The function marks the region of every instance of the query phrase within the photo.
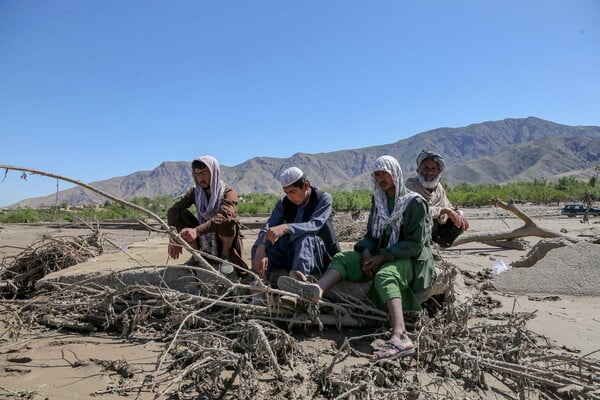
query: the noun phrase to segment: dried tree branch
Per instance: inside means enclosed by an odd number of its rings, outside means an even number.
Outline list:
[[[170,226],[158,215],[140,206],[117,197],[107,192],[101,190],[78,180],[60,175],[29,168],[13,166],[4,164],[0,164],[0,168],[2,168],[6,171],[11,170],[20,171],[24,173],[28,172],[33,174],[45,176],[72,183],[82,187],[102,196],[112,200],[124,206],[132,208],[152,218],[158,222],[165,232],[167,232],[174,241],[190,252],[199,263],[206,268],[210,269],[214,269],[202,256],[203,253],[192,248],[186,241],[181,238],[175,228]]]
[[[519,238],[531,236],[546,238],[555,238],[559,237],[567,240],[572,243],[576,243],[580,241],[578,238],[558,232],[553,231],[539,226],[528,216],[522,211],[515,206],[507,204],[497,198],[493,198],[492,204],[503,209],[511,212],[524,222],[524,225],[513,230],[489,232],[483,233],[471,233],[467,232],[458,237],[453,244],[453,246],[471,242],[486,242],[498,240],[513,240]]]

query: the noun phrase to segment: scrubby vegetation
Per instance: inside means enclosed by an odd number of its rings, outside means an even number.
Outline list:
[[[55,207],[45,207],[36,209],[28,207],[7,211],[4,215],[0,215],[0,222],[7,223],[63,222],[73,222],[79,219],[87,221],[103,221],[107,220],[144,218],[147,216],[140,212],[129,207],[124,206],[114,202],[108,201],[102,204],[79,206],[70,206],[64,202]],[[165,217],[168,209],[175,201],[171,196],[165,195],[161,195],[154,198],[141,197],[130,200],[130,202],[153,212],[158,215]]]
[[[542,204],[556,204],[560,202],[579,202],[592,203],[600,200],[600,187],[597,187],[595,178],[591,178],[589,182],[582,181],[572,177],[563,177],[558,182],[550,183],[543,179],[537,179],[533,181],[504,184],[484,184],[474,185],[467,183],[462,183],[454,187],[446,187],[449,199],[456,205],[463,207],[487,206],[492,198],[499,198],[506,201],[523,202],[530,202]],[[6,223],[41,222],[69,222],[81,219],[88,221],[98,221],[103,220],[145,218],[139,211],[108,201],[101,205],[79,206],[70,206],[64,203],[56,207],[38,208],[22,208],[9,211],[0,216],[0,222]],[[338,191],[330,191],[333,197],[333,206],[336,211],[368,210],[371,204],[371,190],[361,189],[350,192]],[[240,214],[266,214],[271,212],[279,196],[274,194],[247,194],[240,197],[238,210]],[[140,197],[129,201],[166,219],[166,211],[177,200],[167,195],[162,195],[154,198]]]
[[[530,202],[542,204],[555,204],[561,202],[592,202],[600,200],[600,188],[596,187],[596,179],[592,178],[588,183],[572,177],[565,177],[554,183],[550,183],[543,179],[536,179],[532,181],[512,183],[502,185],[496,184],[485,184],[473,185],[466,183],[462,183],[452,188],[446,188],[449,199],[455,204],[465,207],[474,207],[489,204],[490,199],[497,198],[517,202]]]
[[[249,194],[247,195],[241,196],[240,202],[238,204],[238,213],[241,214],[252,214],[250,215],[269,213],[272,211],[276,203],[280,196],[273,194]]]

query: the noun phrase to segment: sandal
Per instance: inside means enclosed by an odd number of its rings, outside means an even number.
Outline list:
[[[277,280],[277,285],[280,290],[282,290],[293,293],[303,298],[310,301],[317,302],[321,299],[321,292],[320,287],[316,284],[309,283],[300,281],[293,278],[289,276],[281,275]]]
[[[378,361],[383,359],[390,360],[411,355],[415,353],[414,343],[412,347],[405,347],[400,340],[393,336],[382,346],[382,348],[371,355],[370,360],[373,361]]]

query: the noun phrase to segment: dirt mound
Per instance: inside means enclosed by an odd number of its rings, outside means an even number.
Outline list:
[[[520,293],[539,293],[596,296],[600,296],[600,260],[600,246],[587,242],[581,242],[573,245],[552,250],[545,257],[530,268],[515,268],[498,276],[495,280],[494,284],[498,289]]]

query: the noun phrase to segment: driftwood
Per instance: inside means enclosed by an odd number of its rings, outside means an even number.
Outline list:
[[[482,242],[491,246],[499,247],[508,249],[521,250],[523,251],[528,249],[531,246],[528,242],[519,238],[520,239],[508,240],[495,240]]]
[[[491,200],[494,205],[513,213],[524,222],[524,225],[516,229],[512,230],[481,233],[466,233],[460,236],[453,244],[453,246],[476,241],[478,242],[491,243],[501,246],[501,241],[505,241],[506,243],[515,242],[520,238],[530,236],[535,236],[543,238],[523,258],[510,264],[514,267],[530,267],[543,258],[551,250],[555,248],[562,247],[582,241],[581,239],[561,232],[557,232],[544,228],[540,227],[528,216],[514,205],[504,203],[500,199],[496,198]]]
[[[383,399],[416,398],[430,399],[463,397],[484,398],[493,395],[487,381],[493,379],[504,384],[503,394],[508,398],[524,398],[525,394],[534,392],[541,399],[576,398],[593,398],[600,393],[600,363],[587,355],[576,356],[554,346],[546,339],[528,330],[525,323],[535,315],[528,313],[494,313],[495,301],[481,292],[462,303],[444,302],[437,310],[407,317],[407,326],[417,346],[416,357],[372,363],[346,359],[370,353],[372,340],[385,334],[385,314],[345,294],[339,304],[326,300],[313,304],[268,286],[232,280],[202,265],[188,269],[198,280],[198,293],[182,293],[166,286],[128,285],[117,288],[103,286],[91,281],[68,285],[57,283],[52,293],[34,293],[34,297],[15,303],[2,302],[2,306],[18,304],[18,309],[8,314],[12,320],[5,321],[11,335],[35,322],[60,329],[94,328],[119,334],[130,339],[153,330],[166,344],[152,372],[139,372],[128,366],[117,383],[94,394],[113,393],[128,395],[152,392],[156,398],[261,398],[284,399],[298,398]],[[338,349],[322,349],[318,354],[310,354],[287,332],[297,327],[322,329],[325,317],[331,319],[376,322],[382,329],[346,339]],[[101,359],[100,364],[115,371],[122,369],[119,365]],[[287,307],[284,297],[291,297],[293,308]],[[451,273],[444,278],[456,282]],[[324,364],[322,356],[332,355]],[[203,260],[205,255],[192,253]]]
[[[528,216],[514,205],[510,205],[497,198],[493,198],[492,204],[503,209],[511,212],[523,221],[525,225],[513,230],[500,231],[481,233],[471,233],[467,232],[458,237],[452,245],[455,246],[471,242],[485,242],[505,240],[513,240],[524,237],[533,236],[544,238],[563,238],[572,243],[578,243],[580,239],[560,232],[556,232],[539,226]]]
[[[412,338],[418,345],[417,357],[393,361],[344,363],[348,356],[365,356],[365,346],[382,333],[372,333],[347,339],[326,364],[320,366],[319,358],[306,353],[299,343],[281,328],[322,327],[326,319],[337,319],[338,327],[345,320],[370,320],[382,326],[386,316],[380,311],[368,309],[347,296],[341,304],[325,300],[315,305],[296,298],[296,306],[289,308],[280,300],[291,294],[268,287],[258,287],[228,280],[217,273],[201,268],[191,268],[199,279],[199,294],[186,294],[165,287],[133,285],[116,288],[105,287],[89,282],[58,286],[50,295],[42,293],[22,304],[19,311],[11,314],[22,321],[35,321],[46,326],[83,332],[107,330],[135,340],[138,332],[146,335],[153,329],[165,342],[165,346],[152,373],[141,379],[135,368],[117,385],[95,394],[112,393],[131,394],[142,391],[153,391],[160,399],[174,393],[189,393],[185,398],[290,398],[298,384],[310,389],[302,398],[320,398],[319,393],[329,393],[325,398],[384,399],[391,398],[410,398],[418,392],[424,399],[451,398],[460,386],[472,392],[474,397],[483,398],[489,390],[486,381],[492,378],[502,381],[511,395],[534,390],[543,398],[561,398],[560,394],[567,391],[575,398],[589,398],[600,391],[600,365],[597,360],[565,353],[526,328],[526,322],[535,316],[531,313],[494,313],[492,300],[483,294],[473,295],[463,304],[445,302],[434,315],[424,314],[406,319]],[[314,372],[299,382],[296,378],[299,365]],[[261,382],[282,392],[258,392]],[[432,376],[421,381],[418,377],[426,371]],[[13,328],[19,321],[7,321]],[[484,318],[495,321],[491,324],[484,323]]]
[[[27,168],[8,165],[0,164],[0,169],[5,169],[5,174],[10,170],[20,171],[23,173],[22,178],[26,179],[27,172],[69,182],[82,187],[102,196],[114,201],[122,205],[136,210],[143,213],[156,221],[162,229],[162,232],[168,233],[173,241],[178,244],[191,253],[196,261],[203,267],[214,271],[213,266],[205,258],[215,259],[221,262],[225,261],[206,253],[194,249],[184,240],[180,236],[174,227],[170,227],[163,219],[154,213],[142,207],[135,204],[119,198],[111,194],[80,181],[67,177],[34,169]],[[148,225],[140,221],[139,221],[141,225]],[[158,231],[155,227],[153,230]]]
[[[555,238],[551,239],[542,239],[523,257],[521,259],[511,263],[512,267],[531,267],[540,260],[551,250],[557,248],[568,246],[569,244],[565,239],[561,238]]]
[[[18,255],[13,257],[5,257],[0,260],[0,295],[7,297],[24,297],[33,291],[35,283],[44,276],[52,272],[69,267],[101,254],[103,250],[103,239],[98,230],[92,228],[93,233],[88,236],[59,236],[55,237],[45,236],[30,245]]]

